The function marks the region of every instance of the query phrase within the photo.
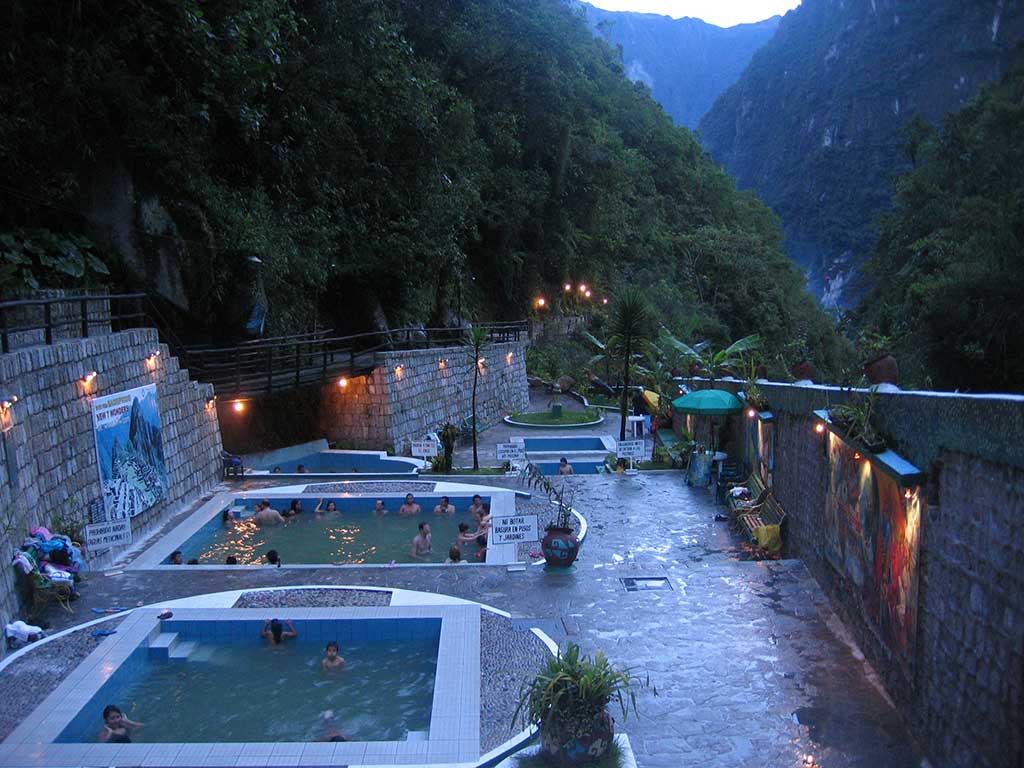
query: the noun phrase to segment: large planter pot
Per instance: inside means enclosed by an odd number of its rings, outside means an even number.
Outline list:
[[[813,381],[816,375],[813,365],[810,361],[804,360],[791,367],[790,373],[797,380],[809,380]]]
[[[892,356],[887,354],[868,361],[864,366],[864,372],[871,384],[875,385],[883,383],[890,383],[896,385],[899,383],[899,370],[897,360]]]
[[[601,758],[608,752],[613,736],[613,721],[607,712],[603,712],[583,729],[572,728],[562,721],[557,719],[543,722],[541,726],[541,751],[554,765],[567,766],[582,765]]]
[[[579,544],[573,530],[565,528],[552,528],[547,530],[541,544],[547,566],[554,568],[567,568],[573,564],[578,555],[579,549]]]

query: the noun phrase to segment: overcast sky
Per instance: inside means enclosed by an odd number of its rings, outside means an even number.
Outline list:
[[[586,0],[598,8],[617,11],[632,11],[665,15],[677,18],[687,16],[701,19],[717,26],[726,27],[743,23],[759,21],[775,15],[781,15],[800,4],[800,0]]]

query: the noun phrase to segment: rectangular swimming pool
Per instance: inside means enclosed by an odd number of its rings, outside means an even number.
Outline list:
[[[451,546],[456,545],[459,522],[468,523],[470,532],[477,529],[477,522],[467,511],[472,498],[451,496],[450,501],[457,511],[450,517],[431,514],[441,497],[437,494],[415,498],[423,510],[419,514],[405,517],[398,514],[402,498],[386,498],[388,513],[380,517],[373,512],[374,499],[369,497],[327,497],[322,499],[321,513],[315,513],[314,508],[321,499],[317,497],[299,497],[303,511],[288,520],[286,525],[257,526],[251,517],[233,517],[230,524],[223,523],[220,514],[216,515],[179,546],[184,562],[195,559],[204,565],[223,565],[229,556],[235,557],[239,565],[265,563],[265,553],[275,549],[284,564],[348,564],[443,563]],[[421,522],[427,523],[431,529],[432,553],[418,559],[411,556],[411,544]],[[482,548],[473,541],[459,546],[464,560],[475,563]],[[230,508],[251,514],[257,499],[237,499]],[[291,499],[270,497],[271,506],[281,512],[289,508]],[[324,511],[332,500],[339,511]],[[489,507],[492,499],[485,497],[482,502]]]
[[[572,467],[574,474],[596,474],[600,473],[605,465],[604,461],[590,461],[573,459],[569,462]],[[552,478],[559,475],[559,462],[546,462],[542,461],[533,463],[546,475]]]
[[[261,462],[253,468],[272,472],[279,469],[282,474],[296,474],[301,466],[306,473],[317,474],[331,474],[335,473],[348,474],[372,473],[385,474],[416,474],[420,462],[400,457],[390,457],[383,453],[368,451],[351,451],[330,450],[311,453],[292,459],[273,462]]]
[[[524,445],[527,452],[555,452],[564,451],[568,452],[579,451],[609,451],[601,437],[558,437],[524,438]]]
[[[275,647],[259,636],[262,622],[162,621],[159,647],[138,647],[61,732],[58,743],[96,742],[103,725],[102,709],[115,701],[128,718],[146,725],[130,735],[133,741],[165,743],[326,741],[341,735],[347,741],[400,741],[411,732],[425,732],[429,729],[441,619],[315,620],[294,619],[297,636]],[[325,643],[339,641],[344,670],[324,671],[321,666]]]

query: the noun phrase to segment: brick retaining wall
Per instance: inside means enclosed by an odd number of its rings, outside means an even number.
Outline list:
[[[133,534],[138,539],[157,527],[174,511],[220,480],[220,440],[216,411],[205,406],[212,393],[212,387],[191,381],[151,328],[134,330],[22,349],[0,356],[0,395],[16,394],[19,400],[1,420],[6,450],[0,450],[0,558],[4,562],[0,579],[0,624],[8,622],[17,612],[14,569],[8,566],[13,552],[32,527],[49,524],[55,515],[83,516],[89,504],[102,498],[92,424],[91,397],[106,395],[152,383],[157,384],[164,451],[169,488],[168,498],[132,519]],[[90,559],[90,567],[101,567],[111,560],[112,551]],[[87,371],[97,371],[97,378],[87,388],[78,380]],[[159,347],[161,354],[152,366],[144,358]],[[17,467],[8,466],[7,456],[15,457]]]

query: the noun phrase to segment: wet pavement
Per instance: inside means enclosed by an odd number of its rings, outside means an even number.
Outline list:
[[[488,566],[441,568],[292,569],[181,570],[94,575],[83,590],[72,624],[92,617],[89,608],[159,600],[221,590],[297,584],[375,585],[444,593],[488,603],[548,632],[563,647],[573,641],[589,652],[601,649],[616,663],[630,666],[651,684],[638,694],[639,717],[616,723],[630,737],[639,766],[820,766],[885,768],[920,765],[921,756],[892,707],[871,682],[870,671],[841,638],[842,629],[813,578],[799,561],[760,562],[742,559],[742,548],[723,523],[713,521],[716,509],[709,492],[685,487],[681,472],[650,472],[634,477],[603,475],[573,477],[577,506],[592,524],[574,574],[554,576],[535,566],[519,573]],[[670,591],[627,591],[621,578],[667,577]],[[471,479],[515,486],[503,478]]]

